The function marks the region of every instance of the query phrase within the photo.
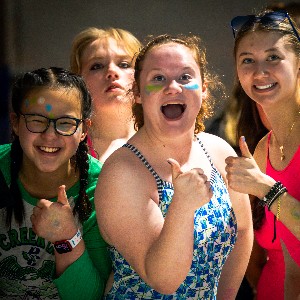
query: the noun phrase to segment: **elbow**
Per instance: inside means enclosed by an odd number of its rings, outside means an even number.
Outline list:
[[[178,278],[181,276],[174,277],[169,274],[166,274],[166,276],[155,276],[155,274],[154,273],[154,277],[150,278],[148,276],[149,281],[149,285],[157,292],[161,294],[168,295],[175,293],[178,289],[184,280],[186,278]]]

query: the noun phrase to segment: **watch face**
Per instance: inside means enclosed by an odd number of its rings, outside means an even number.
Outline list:
[[[55,242],[54,245],[55,248],[58,253],[61,254],[65,253],[70,252],[72,251],[72,247],[70,243],[66,240],[67,241],[63,241]]]

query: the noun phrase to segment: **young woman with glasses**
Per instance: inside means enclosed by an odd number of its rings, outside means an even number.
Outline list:
[[[13,131],[13,144],[0,145],[0,165],[2,185],[7,191],[5,199],[1,196],[0,223],[0,274],[0,294],[6,299],[14,298],[57,299],[100,299],[103,292],[106,280],[110,272],[110,260],[106,251],[106,244],[99,233],[94,208],[94,192],[101,166],[97,160],[88,155],[87,134],[90,125],[91,107],[91,97],[81,77],[59,68],[40,69],[20,75],[13,85],[11,122]]]
[[[299,31],[295,23],[285,11],[267,11],[255,16],[240,16],[233,19],[231,23],[235,39],[234,53],[238,80],[235,85],[240,89],[239,100],[245,104],[241,111],[240,122],[246,122],[248,113],[246,104],[253,100],[263,108],[272,129],[257,145],[253,158],[243,137],[239,140],[242,157],[230,157],[226,159],[226,168],[229,185],[234,190],[252,195],[257,198],[253,200],[253,210],[257,218],[253,221],[257,224],[255,232],[256,240],[247,273],[247,278],[257,291],[257,299],[296,299],[300,294],[299,282],[300,278],[300,192],[299,184],[300,176],[299,168],[300,164],[300,44]],[[263,212],[257,215],[257,210]]]

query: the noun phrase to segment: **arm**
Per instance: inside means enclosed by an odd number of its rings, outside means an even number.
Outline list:
[[[97,225],[95,213],[89,219],[89,220],[85,222],[83,229],[83,238],[85,242],[86,248],[83,254],[74,262],[57,278],[54,281],[58,289],[61,299],[100,299],[103,294],[106,282],[111,269],[111,264],[107,249],[107,245],[102,238],[99,232],[98,225]]]
[[[95,299],[99,299],[99,295],[103,294],[105,284],[109,271],[105,272],[105,268],[109,268],[109,260],[108,260],[104,242],[99,233],[95,213],[85,222],[83,229],[83,239],[71,252],[60,254],[55,251],[55,257],[56,271],[57,279],[53,280],[57,286],[61,299],[69,299],[76,298],[82,295],[82,298]],[[38,202],[31,219],[34,229],[38,235],[52,242],[59,240],[70,239],[77,232],[77,225],[67,198],[64,187],[60,187],[58,193],[58,198],[57,202],[53,202],[43,199]]]
[[[240,137],[240,148],[242,153],[242,157],[235,157],[231,156],[226,158],[227,167],[226,168],[229,185],[232,189],[241,193],[250,194],[262,199],[269,191],[276,181],[271,177],[260,171],[265,169],[266,144],[264,139],[258,145],[255,151],[254,158],[253,158],[248,149],[246,142]],[[280,221],[300,240],[299,220],[300,212],[300,202],[287,193],[284,193],[281,198],[284,205],[281,205]],[[278,199],[271,205],[271,211],[276,216]]]
[[[299,286],[300,278],[300,268],[297,264],[291,257],[284,243],[284,242],[281,241],[281,243],[283,251],[285,264],[285,284],[284,288],[285,292],[285,299],[294,300],[299,300],[300,298],[300,284]]]
[[[195,169],[189,172],[181,173],[179,166],[174,161],[170,161],[173,167],[173,174],[174,194],[165,220],[158,206],[158,196],[156,184],[154,178],[144,166],[132,153],[128,153],[125,149],[119,149],[106,160],[100,175],[95,197],[95,202],[98,221],[102,235],[110,244],[114,245],[144,281],[157,291],[166,294],[173,293],[184,280],[190,268],[193,252],[194,210],[208,202],[212,195],[205,175],[200,175],[200,170]],[[165,163],[167,168],[172,168]]]
[[[237,226],[238,230],[237,241],[232,251],[226,261],[222,271],[218,287],[218,295],[217,299],[235,299],[237,293],[245,273],[249,260],[253,242],[253,232],[251,212],[249,198],[247,195],[241,194],[231,191],[230,194],[233,207],[237,220]]]
[[[267,258],[265,250],[261,247],[259,245],[254,238],[253,246],[248,266],[245,275],[248,281],[254,292],[256,291],[258,282],[263,268],[266,262]]]

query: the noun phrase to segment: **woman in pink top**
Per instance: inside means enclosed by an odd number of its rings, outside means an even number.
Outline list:
[[[268,260],[259,276],[257,287],[257,299],[296,299],[300,294],[300,202],[300,186],[298,187],[300,180],[300,115],[300,39],[297,27],[285,11],[266,11],[258,15],[235,17],[231,23],[235,39],[235,45],[234,52],[238,77],[242,101],[248,101],[253,100],[262,107],[273,130],[261,140],[256,148],[253,158],[249,151],[244,138],[240,138],[240,146],[242,157],[237,158],[231,157],[226,158],[227,168],[227,176],[230,187],[239,192],[250,194],[262,200],[258,201],[264,206],[262,224],[260,229],[256,231],[256,240],[267,252]]]

